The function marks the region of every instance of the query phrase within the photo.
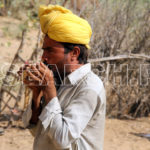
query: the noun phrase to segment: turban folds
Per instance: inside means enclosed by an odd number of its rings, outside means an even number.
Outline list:
[[[57,5],[50,5],[46,6],[40,6],[39,11],[39,15],[41,27],[43,33],[48,35],[49,37],[50,38],[58,42],[62,42],[78,44],[82,44],[86,45],[87,48],[89,48],[89,44],[92,33],[92,31],[91,27],[87,21],[81,18],[74,14],[69,10],[61,6]]]

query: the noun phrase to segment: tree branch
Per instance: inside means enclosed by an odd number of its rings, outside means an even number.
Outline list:
[[[128,55],[122,55],[107,57],[100,58],[92,59],[87,60],[92,63],[95,62],[100,62],[111,61],[115,60],[130,59],[141,59],[150,60],[150,56],[149,55],[139,54],[132,54]]]

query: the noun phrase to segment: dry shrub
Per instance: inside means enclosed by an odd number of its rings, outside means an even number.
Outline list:
[[[146,1],[136,0],[137,1],[129,0],[108,0],[106,1],[101,1],[98,7],[94,10],[93,17],[89,19],[93,26],[93,35],[91,43],[91,51],[90,58],[94,59],[97,58],[109,57],[121,55],[133,55],[131,54],[145,55],[149,56],[150,54],[150,2]],[[99,62],[93,63],[93,68],[95,71],[104,81],[107,93],[107,115],[110,117],[116,117],[120,118],[125,117],[135,117],[148,116],[150,113],[150,86],[149,82],[150,74],[150,61],[143,58],[142,59],[138,59],[122,59],[110,61]]]

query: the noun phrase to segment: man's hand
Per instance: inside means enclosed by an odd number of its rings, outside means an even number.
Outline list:
[[[19,71],[18,70],[18,75],[19,75],[26,86],[32,90],[33,96],[32,94],[32,99],[34,103],[34,110],[35,112],[38,111],[40,104],[40,100],[42,95],[42,91],[40,87],[39,87],[37,82],[33,81],[31,81],[27,73],[27,69],[28,71],[32,71],[32,68],[36,69],[34,64],[33,66],[32,64],[32,66],[27,63],[22,67],[21,67]]]
[[[30,71],[32,71],[32,69],[28,63],[26,63],[23,67],[22,66],[18,72],[17,72],[24,84],[33,91],[33,95],[35,93],[37,96],[39,94],[41,90],[36,82],[30,80],[28,74],[27,75],[27,70]],[[35,65],[31,66],[34,67],[34,66]]]
[[[33,90],[38,89],[42,90],[43,91],[43,95],[46,101],[47,104],[53,97],[56,97],[57,93],[56,95],[55,81],[54,83],[53,73],[48,67],[41,62],[39,63],[41,64],[33,65],[28,65],[28,68],[26,70],[27,75],[27,79],[24,80],[24,82],[27,86]]]

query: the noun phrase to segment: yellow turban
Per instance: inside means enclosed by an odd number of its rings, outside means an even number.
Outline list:
[[[57,5],[50,5],[46,6],[40,6],[39,11],[39,15],[42,32],[45,34],[48,34],[49,38],[50,38],[58,42],[62,42],[78,44],[82,44],[86,45],[87,48],[89,48],[89,44],[92,33],[92,31],[91,27],[87,21],[81,18],[74,14],[69,10],[61,6]]]

